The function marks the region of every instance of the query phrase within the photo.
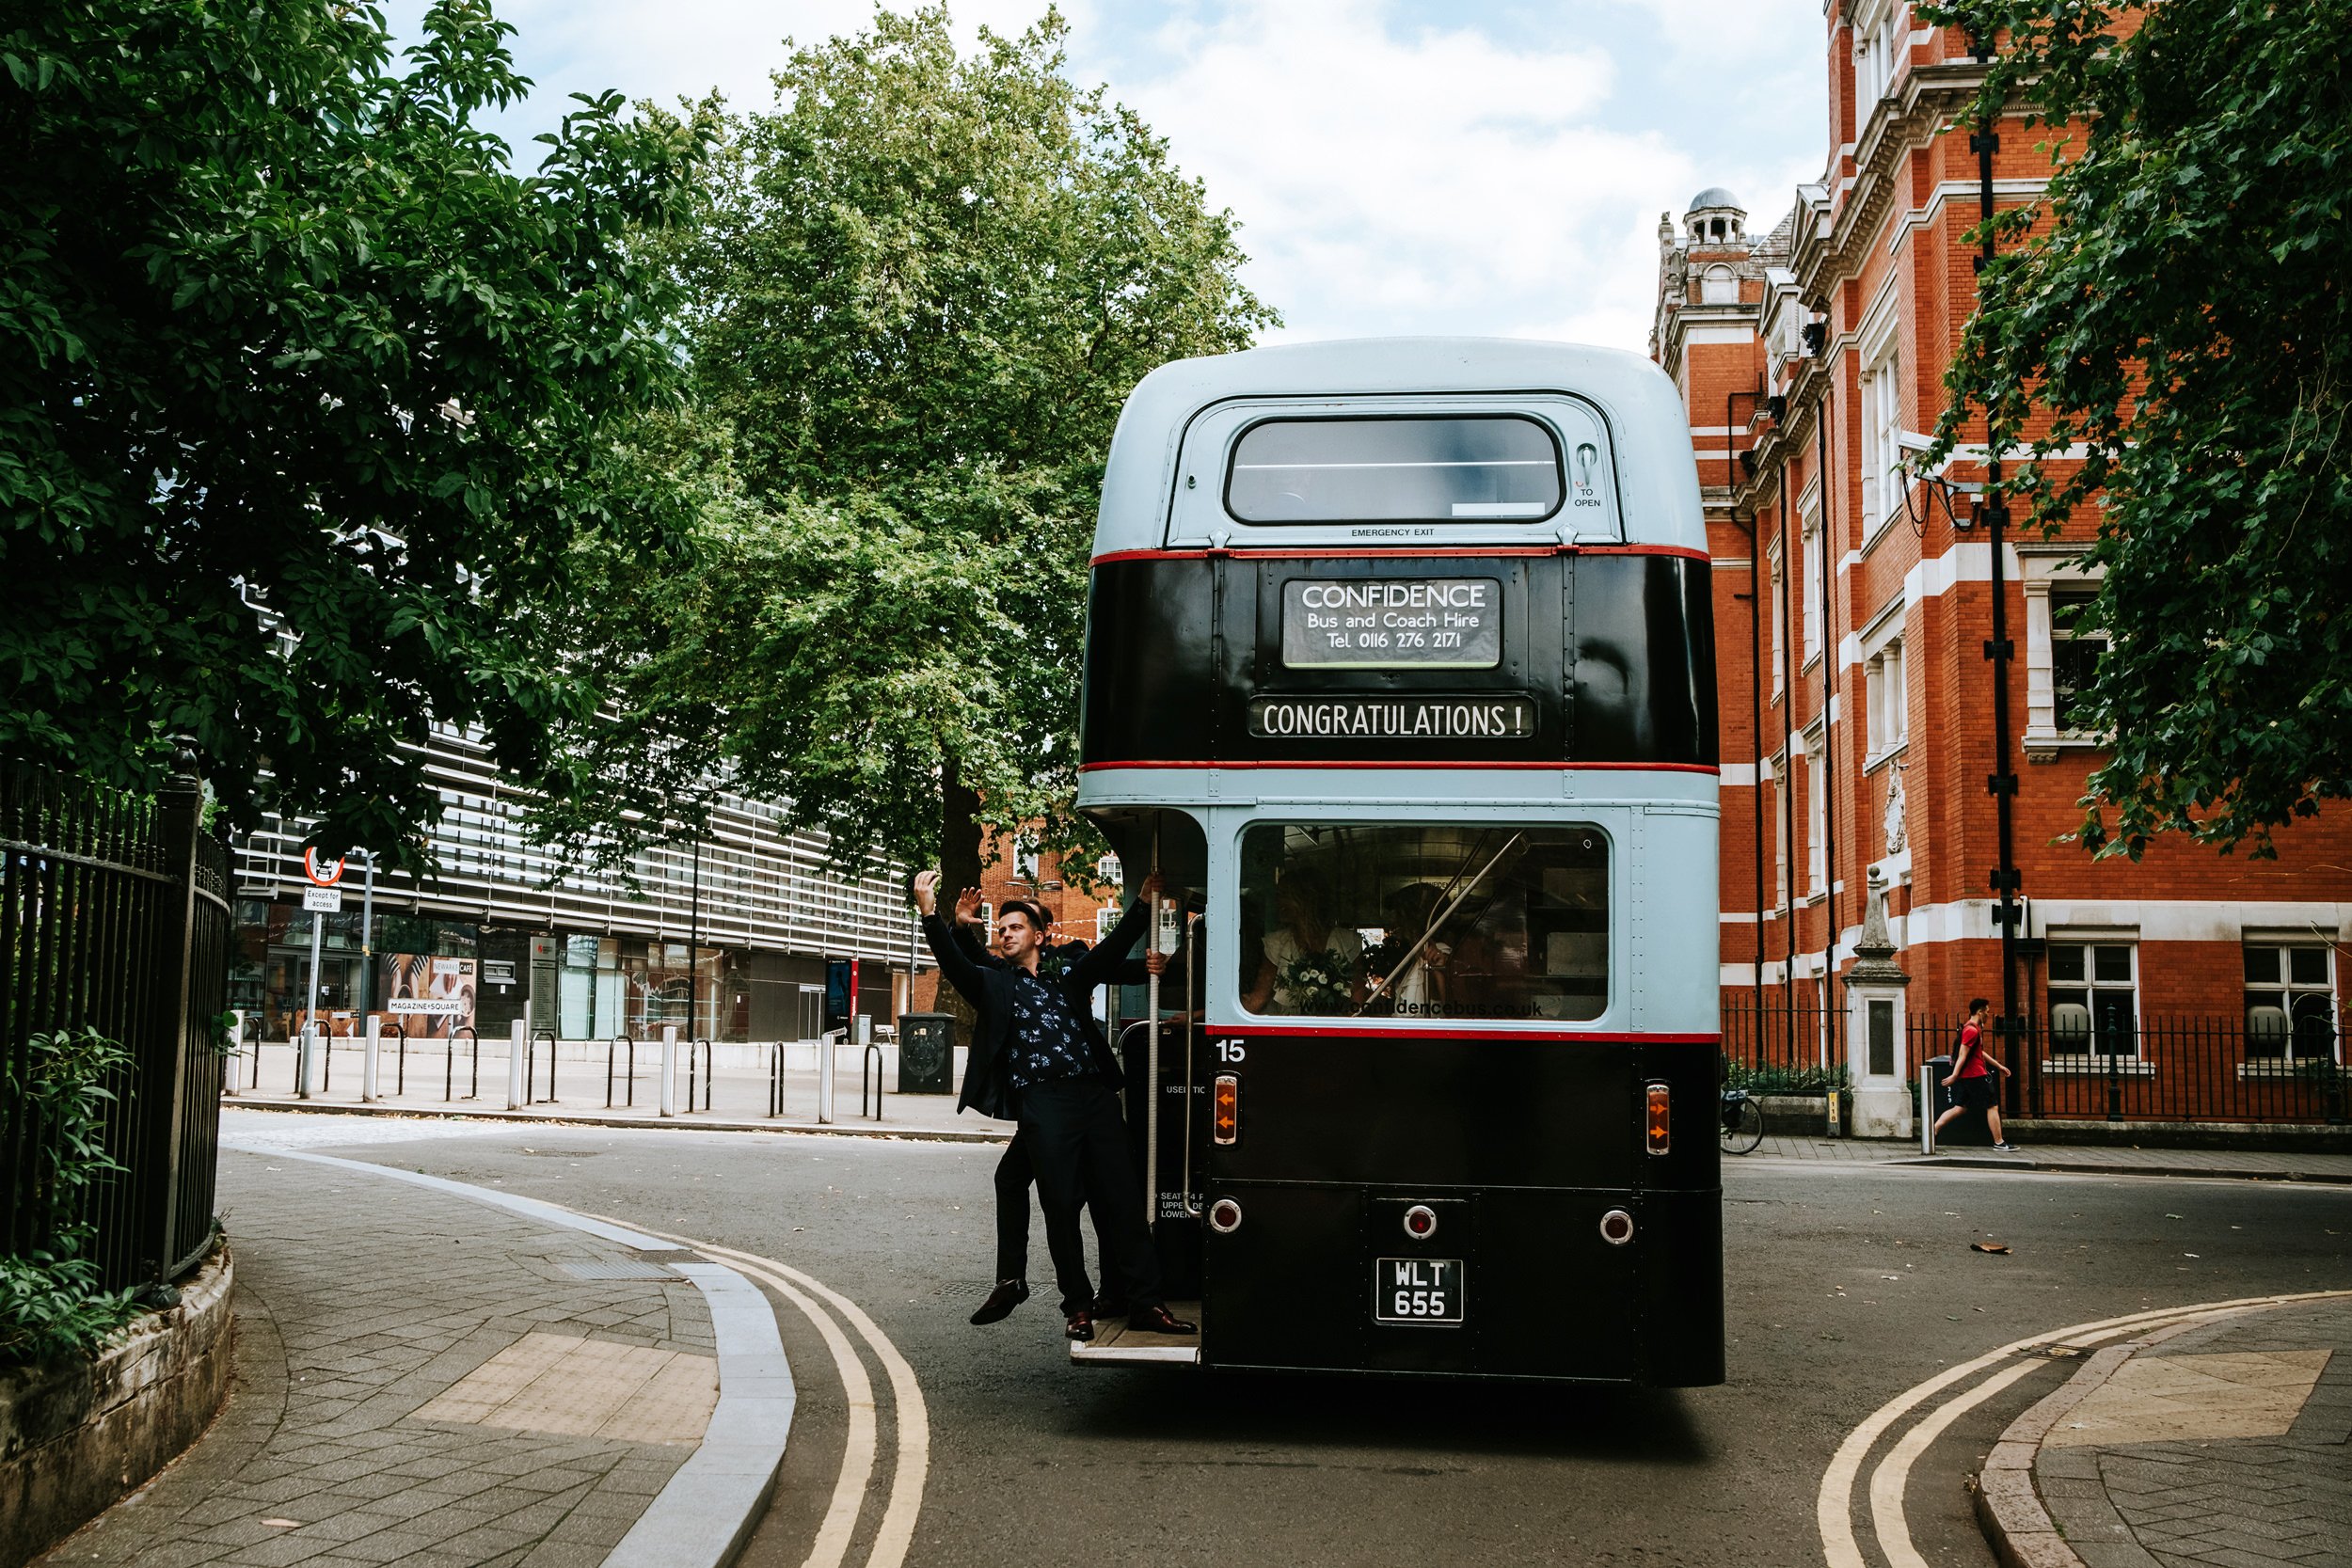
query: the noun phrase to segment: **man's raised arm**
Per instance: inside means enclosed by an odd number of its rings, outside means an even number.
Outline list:
[[[1109,981],[1149,926],[1156,900],[1164,885],[1160,873],[1153,871],[1145,878],[1134,901],[1113,929],[1073,967],[1071,976],[1073,983],[1089,988]]]
[[[934,869],[918,873],[912,883],[912,891],[925,939],[942,972],[960,993],[976,1006],[981,1006],[984,990],[983,972],[960,946],[937,911],[937,892],[941,874]]]

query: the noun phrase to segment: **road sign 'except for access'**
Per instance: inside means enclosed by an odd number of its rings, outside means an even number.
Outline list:
[[[344,867],[344,860],[339,857],[328,865],[323,865],[317,856],[315,848],[306,848],[303,857],[304,869],[307,877],[314,885],[329,888],[339,881]]]
[[[340,889],[329,886],[316,886],[304,889],[303,907],[307,911],[326,912],[340,912],[342,907],[342,895]]]

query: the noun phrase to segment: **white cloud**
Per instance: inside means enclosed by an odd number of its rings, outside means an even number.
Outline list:
[[[1607,52],[1585,41],[1514,50],[1468,28],[1394,32],[1376,0],[1246,0],[1215,22],[1179,21],[1154,37],[1158,56],[1177,62],[1167,74],[1112,85],[1170,140],[1177,160],[1244,220],[1251,285],[1284,311],[1292,338],[1427,330],[1525,335],[1564,324],[1622,346],[1638,347],[1647,328],[1649,279],[1627,264],[1661,203],[1673,205],[1694,177],[1690,159],[1657,134],[1613,126],[1606,114],[1618,71]]]
[[[1651,321],[1657,214],[1720,182],[1742,196],[1759,230],[1779,219],[1798,181],[1819,176],[1825,135],[1819,0],[1589,0],[1531,7],[1517,0],[1077,0],[1060,7],[1073,23],[1071,76],[1085,87],[1103,80],[1170,141],[1173,159],[1241,219],[1250,283],[1287,317],[1283,337],[1470,332],[1573,338],[1640,350]],[[720,88],[739,110],[767,107],[787,34],[802,46],[871,24],[870,0],[499,0],[500,14],[516,26],[516,55],[539,90],[495,122],[517,149],[559,117],[567,92],[609,88],[666,103]],[[957,35],[967,47],[980,25],[1016,33],[1041,14],[1046,0],[951,0]],[[396,0],[394,31],[411,36],[423,0]]]

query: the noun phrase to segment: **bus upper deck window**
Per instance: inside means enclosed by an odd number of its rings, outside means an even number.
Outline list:
[[[1517,416],[1266,420],[1246,430],[1234,446],[1227,489],[1227,508],[1235,518],[1247,523],[1478,522],[1539,522],[1559,511],[1564,496],[1561,451],[1553,432],[1537,420]]]

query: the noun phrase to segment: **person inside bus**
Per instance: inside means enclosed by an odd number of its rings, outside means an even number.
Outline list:
[[[927,942],[945,975],[978,1014],[958,1107],[1017,1121],[1034,1167],[1069,1338],[1084,1340],[1093,1338],[1095,1295],[1079,1237],[1078,1210],[1089,1206],[1109,1243],[1102,1259],[1108,1294],[1127,1304],[1129,1327],[1147,1332],[1186,1336],[1199,1330],[1169,1313],[1162,1297],[1156,1251],[1145,1223],[1119,1095],[1124,1075],[1087,1006],[1093,990],[1107,980],[1144,933],[1162,883],[1156,871],[1144,879],[1137,898],[1104,941],[1057,976],[1040,975],[1045,931],[1030,910],[1008,908],[997,919],[996,967],[977,965],[957,943],[937,909],[939,872],[918,873],[911,886]]]
[[[1343,989],[1348,1006],[1363,1001],[1363,942],[1357,929],[1334,926],[1327,914],[1327,901],[1320,876],[1306,866],[1285,867],[1277,885],[1275,898],[1279,927],[1265,936],[1258,974],[1243,999],[1245,1008],[1252,1013],[1325,1014],[1345,1011],[1339,999]],[[1310,969],[1337,986],[1314,984],[1304,971]]]
[[[1017,1130],[994,1171],[997,1245],[995,1285],[969,1321],[977,1326],[1003,1320],[1030,1295],[1026,1275],[1029,1250],[1030,1190],[1037,1178],[1027,1143]],[[979,890],[964,889],[957,896],[952,935],[966,956],[981,967],[1003,968],[1005,963],[990,948],[980,914]],[[1065,973],[1089,951],[1083,940],[1044,945],[1038,970],[1045,977]],[[1114,984],[1143,984],[1149,976],[1142,961],[1130,957],[1120,963]],[[1100,1258],[1114,1256],[1102,1208],[1089,1207]],[[1021,910],[1049,934],[1052,923],[1039,904],[1015,898],[1005,903],[1005,911]],[[1098,1320],[1123,1314],[1126,1306],[1106,1295],[1094,1299],[1090,1314]]]
[[[1447,972],[1453,946],[1430,929],[1444,891],[1425,880],[1402,887],[1383,900],[1383,908],[1391,925],[1374,958],[1371,990],[1375,1003],[1385,999],[1392,1005],[1387,1010],[1398,1017],[1446,1017]]]

